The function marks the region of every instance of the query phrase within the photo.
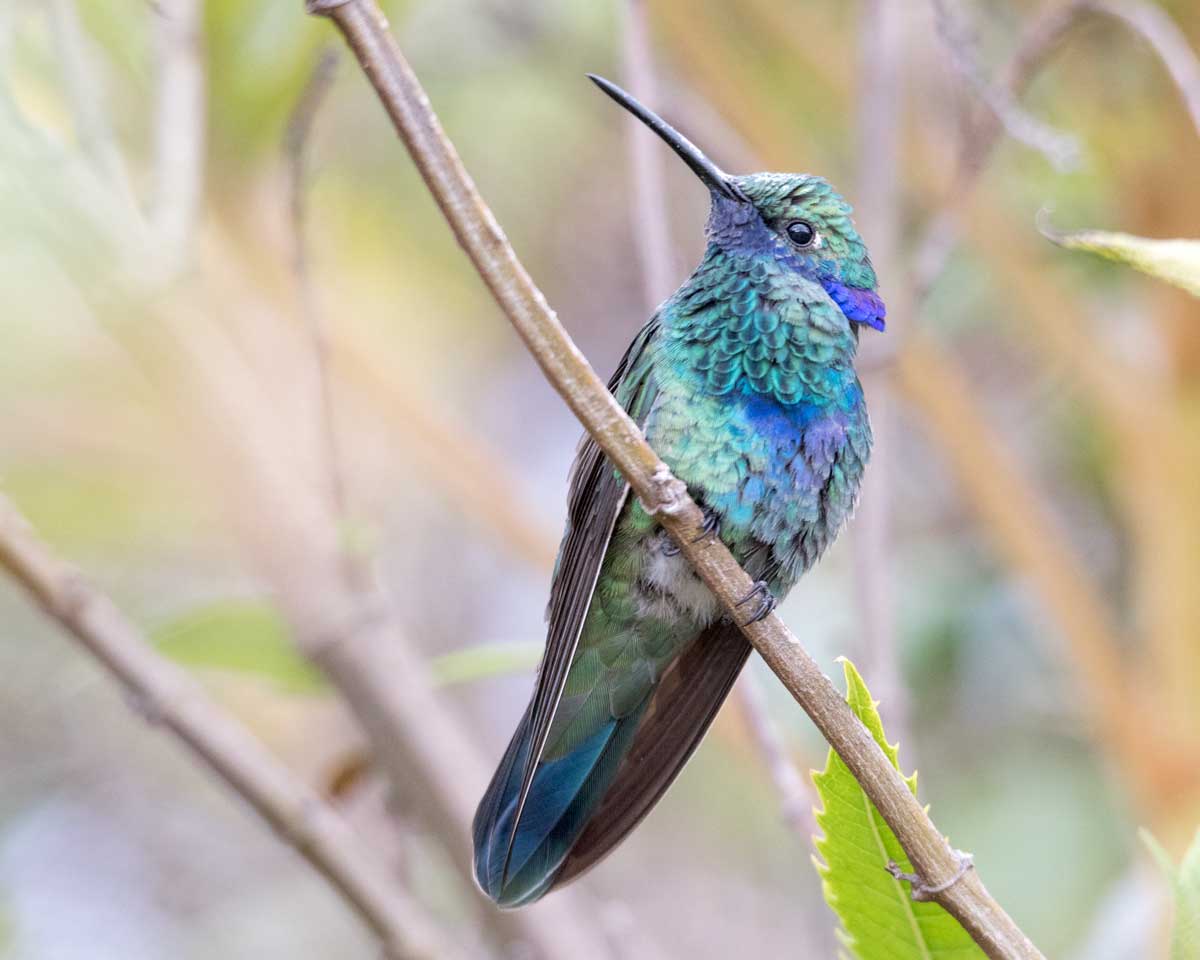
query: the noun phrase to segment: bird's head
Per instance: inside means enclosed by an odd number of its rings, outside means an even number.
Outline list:
[[[684,136],[618,86],[602,78],[588,75],[605,93],[636,116],[669,145],[709,189],[713,200],[708,227],[710,241],[723,251],[732,255],[768,256],[782,266],[820,283],[852,324],[864,324],[882,332],[885,327],[886,308],[876,291],[877,279],[866,248],[851,219],[852,206],[823,178],[802,174],[761,173],[742,176],[727,175]]]

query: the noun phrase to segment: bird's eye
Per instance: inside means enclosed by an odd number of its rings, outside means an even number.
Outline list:
[[[790,241],[798,247],[805,248],[812,246],[816,238],[816,232],[813,226],[805,221],[793,221],[786,225],[786,233]]]

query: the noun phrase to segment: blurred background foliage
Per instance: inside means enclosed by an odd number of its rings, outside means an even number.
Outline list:
[[[973,853],[992,891],[1049,957],[1137,960],[1165,951],[1165,893],[1136,837],[1147,825],[1177,859],[1200,814],[1200,309],[1186,293],[1111,264],[1051,247],[1033,225],[1038,208],[1052,203],[1057,227],[1102,226],[1154,237],[1200,236],[1200,138],[1161,64],[1142,41],[1102,18],[1074,29],[1023,99],[1033,114],[1080,139],[1082,164],[1065,173],[1022,145],[1004,141],[960,211],[964,238],[925,299],[888,334],[898,359],[888,482],[893,518],[889,549],[906,725],[881,711],[942,830]],[[388,800],[345,708],[294,650],[295,617],[280,610],[293,543],[263,511],[303,522],[302,502],[328,503],[320,402],[294,262],[285,128],[332,30],[302,14],[300,0],[206,0],[201,28],[205,95],[202,200],[193,232],[172,249],[140,213],[171,207],[156,137],[156,9],[142,0],[9,0],[0,13],[0,485],[50,541],[85,570],[301,774],[327,791],[394,859],[413,891],[456,930],[476,924],[482,907],[452,866],[466,851],[443,844],[402,795]],[[505,324],[458,250],[356,68],[344,61],[313,130],[306,190],[311,298],[329,326],[334,417],[347,503],[334,537],[378,565],[405,639],[432,663],[446,709],[460,716],[490,763],[523,706],[543,634],[542,613],[578,428]],[[366,936],[334,896],[201,771],[130,712],[97,670],[0,583],[0,954],[23,960],[373,956]],[[415,0],[387,5],[393,27],[484,195],[579,345],[606,375],[644,319],[622,120],[581,76],[585,69],[620,78],[621,4],[570,0]],[[576,894],[623,956],[726,957],[752,943],[755,955],[832,956],[835,949],[804,832],[790,829],[746,715],[731,706],[664,804]],[[660,107],[725,167],[819,171],[855,198],[864,3],[649,0]],[[924,228],[945,202],[979,104],[949,63],[928,8],[913,3],[905,32],[897,272],[881,277],[885,299],[902,303]],[[863,649],[854,526],[781,608],[783,616],[826,665],[848,653],[872,681],[872,653]],[[1045,5],[1009,0],[964,4],[986,72],[996,73]],[[705,199],[684,169],[665,167],[676,281],[701,252]],[[757,663],[770,715],[800,769],[821,766],[825,750],[803,716]],[[1181,0],[1160,5],[1200,45],[1200,6]],[[1107,693],[1082,661],[1098,651],[1121,670]],[[270,473],[296,500],[263,500],[253,473]],[[1032,493],[1040,512],[1024,528],[1003,510]]]

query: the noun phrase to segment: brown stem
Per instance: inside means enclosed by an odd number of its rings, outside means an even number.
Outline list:
[[[1115,19],[1147,41],[1164,64],[1200,134],[1200,61],[1168,13],[1151,4],[1113,0],[1068,0],[1038,17],[1025,32],[1017,49],[1001,72],[994,89],[1014,103],[1068,35],[1080,23],[1095,15]],[[1006,130],[1000,118],[990,109],[976,122],[973,135],[964,145],[959,171],[943,209],[928,223],[914,257],[916,301],[924,300],[958,243],[960,231],[959,220],[990,156]]]
[[[307,234],[309,155],[309,139],[318,114],[332,86],[339,58],[336,50],[329,48],[318,59],[292,112],[285,132],[284,147],[288,174],[290,231],[293,246],[292,269],[300,312],[311,343],[319,414],[322,451],[321,461],[326,480],[331,514],[339,526],[343,543],[342,572],[348,584],[353,586],[362,582],[366,575],[353,548],[345,545],[349,522],[349,506],[338,432],[330,356],[330,332],[313,283]]]
[[[152,221],[169,267],[176,269],[180,266],[200,212],[203,192],[206,121],[205,75],[202,54],[202,4],[197,0],[158,0],[153,6],[155,49],[158,76],[154,126],[155,176]]]
[[[891,555],[892,492],[895,486],[895,442],[898,423],[894,413],[894,372],[889,364],[874,362],[891,354],[891,343],[908,328],[911,319],[903,292],[886,288],[883,292],[888,306],[888,338],[872,338],[864,347],[859,367],[870,406],[874,445],[870,470],[865,479],[852,537],[857,625],[865,677],[892,714],[888,725],[893,735],[913,748],[908,732],[907,692],[903,684],[899,662]],[[871,0],[861,6],[859,33],[860,93],[859,97],[856,205],[880,278],[900,277],[898,250],[901,225],[900,142],[905,105],[904,92],[907,15],[905,0]]]
[[[631,172],[631,219],[642,277],[644,304],[647,310],[654,310],[671,292],[673,259],[661,149],[657,137],[635,118],[629,116],[626,121]],[[638,91],[638,96],[646,102],[654,103],[656,86],[654,63],[651,55],[646,0],[625,0],[622,28],[623,68],[629,89]]]
[[[751,581],[718,538],[702,538],[703,516],[682,483],[670,473],[570,339],[512,249],[441,128],[418,81],[389,32],[374,0],[310,0],[309,11],[330,16],[345,36],[462,247],[550,381],[628,482],[645,507],[669,532],[722,605],[735,619],[737,601],[751,590]],[[776,615],[741,629],[846,763],[895,834],[928,888],[940,889],[935,899],[956,917],[991,958],[1041,958],[1041,954],[986,891],[977,873],[970,870],[953,883],[960,863],[903,780],[827,677]]]
[[[814,813],[816,798],[810,782],[802,773],[792,758],[781,734],[771,716],[762,685],[753,671],[747,669],[738,680],[735,691],[744,721],[766,765],[780,800],[781,812],[788,827],[807,841],[817,833],[817,825]]]
[[[253,297],[251,286],[230,280],[234,295],[223,295],[203,310],[185,308],[157,313],[147,330],[166,338],[144,357],[143,365],[152,377],[171,377],[168,395],[188,402],[181,413],[192,420],[200,446],[224,463],[230,509],[248,542],[261,577],[274,594],[302,652],[323,671],[366,734],[374,759],[393,787],[448,849],[466,884],[473,884],[469,861],[470,821],[489,772],[475,743],[447,705],[435,695],[426,664],[409,643],[368,562],[363,562],[364,583],[350,585],[342,575],[342,551],[327,499],[288,463],[280,422],[257,377],[224,332],[210,320],[225,303],[242,303]],[[547,960],[562,956],[591,960],[608,958],[608,946],[588,910],[570,895],[519,913],[488,910],[482,915],[491,935],[506,949],[515,945]],[[236,275],[239,266],[224,262],[214,250],[208,270]],[[162,369],[165,355],[179,358],[175,369]]]
[[[30,529],[13,505],[0,495],[0,564],[48,616],[57,622],[127,690],[138,711],[151,723],[166,728],[242,797],[277,833],[323,875],[382,941],[388,958],[411,960],[452,957],[458,954],[437,936],[418,906],[405,896],[391,876],[345,822],[319,795],[294,777],[260,742],[207,698],[202,689],[186,673],[157,654],[145,636],[101,593],[84,582],[78,572],[55,557]]]

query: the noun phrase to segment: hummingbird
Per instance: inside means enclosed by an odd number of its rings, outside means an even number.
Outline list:
[[[593,83],[665,141],[709,190],[711,205],[702,262],[632,340],[608,387],[705,513],[704,536],[719,536],[756,583],[739,607],[739,620],[764,618],[837,536],[855,506],[872,439],[863,390],[853,366],[861,327],[884,331],[886,311],[867,250],[851,219],[851,207],[824,178],[803,174],[728,175],[674,128],[615,84],[589,73]],[[474,873],[480,888],[502,908],[525,906],[583,873],[611,851],[653,808],[697,748],[752,650],[742,633],[591,438],[584,435],[572,469],[566,528],[556,560],[547,612],[548,632],[535,690],[473,819]]]

